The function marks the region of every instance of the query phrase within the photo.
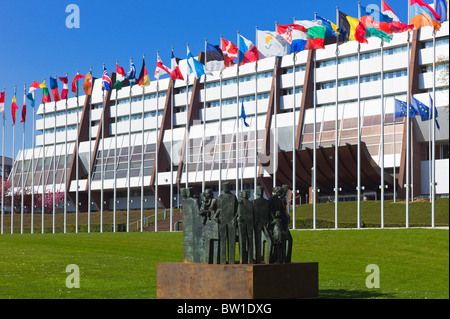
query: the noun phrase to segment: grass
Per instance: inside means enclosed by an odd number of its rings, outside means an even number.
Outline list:
[[[133,232],[126,233],[32,234],[6,234],[0,237],[0,298],[75,298],[79,299],[122,298],[156,298],[156,264],[164,262],[182,262],[182,232]],[[366,229],[362,230],[316,230],[292,231],[294,243],[292,261],[319,261],[319,294],[324,298],[391,298],[412,299],[430,298],[449,299],[449,233],[448,229]],[[366,289],[365,281],[368,274],[365,270],[368,264],[377,264],[380,269],[380,288]],[[66,288],[65,281],[68,274],[65,270],[68,264],[77,264],[80,269],[80,288]]]
[[[427,227],[431,226],[431,204],[428,200],[420,199],[409,204],[409,227]],[[384,227],[405,227],[406,223],[406,216],[405,201],[400,201],[394,202],[391,200],[385,201],[384,210]],[[361,221],[368,227],[381,227],[381,201],[361,201]],[[338,228],[357,228],[357,202],[338,202]],[[335,228],[335,222],[334,203],[322,203],[316,205],[316,228]],[[435,205],[435,226],[449,226],[449,198],[437,198]],[[296,228],[307,229],[312,228],[313,212],[313,204],[298,206],[296,210]]]

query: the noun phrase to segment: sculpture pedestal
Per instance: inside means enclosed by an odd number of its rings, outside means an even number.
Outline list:
[[[318,262],[297,262],[286,264],[206,264],[184,263],[163,263],[157,265],[157,299],[293,299],[318,297]]]

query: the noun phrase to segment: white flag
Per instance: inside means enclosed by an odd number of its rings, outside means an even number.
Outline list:
[[[276,32],[266,31],[257,30],[257,47],[259,52],[260,58],[264,58],[274,56],[282,56],[286,55],[290,53],[290,46],[286,39]]]

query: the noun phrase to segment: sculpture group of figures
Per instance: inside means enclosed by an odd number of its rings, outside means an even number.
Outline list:
[[[259,186],[256,190],[255,199],[250,201],[250,191],[246,190],[241,191],[238,199],[230,190],[229,183],[222,183],[222,193],[215,199],[212,190],[207,189],[197,198],[193,193],[193,188],[186,188],[181,190],[181,195],[183,199],[184,259],[187,262],[212,263],[235,263],[236,243],[239,243],[239,262],[244,264],[261,263],[290,263],[292,250],[292,238],[288,228],[290,218],[286,211],[286,204],[287,186],[274,187],[271,198],[267,199],[263,198],[263,188]]]

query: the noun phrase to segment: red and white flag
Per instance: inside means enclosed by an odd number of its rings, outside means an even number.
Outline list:
[[[180,69],[179,68],[178,64],[178,60],[174,55],[172,50],[171,65],[171,78],[174,80],[178,79],[183,80],[184,80],[183,76]]]
[[[164,65],[160,57],[158,55],[157,60],[157,62],[154,76],[156,80],[159,80],[160,75],[167,74],[171,74],[171,70],[166,66]]]
[[[221,42],[221,46],[222,52],[224,57],[225,67],[229,67],[234,65],[235,64],[233,61],[238,55],[238,48],[230,41],[228,41],[222,38]]]
[[[4,113],[5,101],[5,91],[4,91],[0,93],[0,114],[3,114]]]
[[[63,88],[61,92],[61,99],[67,99],[68,95],[68,76],[64,77],[59,77],[59,79],[63,84]]]

